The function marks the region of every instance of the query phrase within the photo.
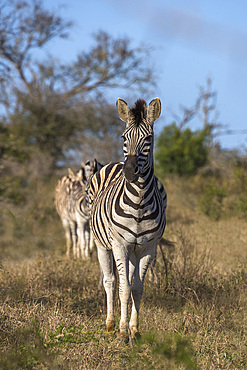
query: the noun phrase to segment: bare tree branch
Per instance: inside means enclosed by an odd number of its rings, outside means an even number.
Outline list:
[[[8,2],[0,0],[0,58],[1,74],[0,83],[2,91],[11,88],[21,89],[23,84],[29,95],[33,95],[32,84],[32,73],[30,73],[30,66],[32,63],[32,51],[43,46],[55,37],[66,37],[67,33],[67,29],[71,26],[71,22],[65,22],[59,17],[44,9],[42,1],[34,0],[9,0]],[[9,87],[5,86],[9,83]],[[8,75],[8,80],[5,76]]]

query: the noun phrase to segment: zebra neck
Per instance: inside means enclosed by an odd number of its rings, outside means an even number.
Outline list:
[[[126,181],[125,182],[125,193],[131,198],[138,204],[139,204],[147,198],[147,196],[150,197],[154,191],[154,171],[152,167],[150,167],[145,173],[140,176],[136,182],[130,183]]]
[[[152,166],[150,166],[140,175],[136,183],[137,185],[140,189],[143,189],[148,188],[154,177],[154,167]]]

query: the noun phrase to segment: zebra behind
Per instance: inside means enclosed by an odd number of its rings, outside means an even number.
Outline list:
[[[84,259],[89,257],[93,249],[93,238],[90,229],[88,204],[86,194],[86,185],[88,180],[98,169],[102,167],[96,160],[92,161],[88,161],[86,164],[82,163],[80,168],[75,174],[69,167],[68,172],[68,176],[64,176],[62,179],[58,181],[55,192],[55,205],[62,222],[65,233],[67,249],[66,255],[69,257],[72,251],[74,258],[79,258],[80,256]]]
[[[104,275],[103,282],[107,297],[107,317],[106,322],[107,330],[111,331],[114,326],[114,289],[115,285],[114,264],[115,262],[119,276],[119,295],[121,303],[120,337],[127,340],[129,328],[133,338],[138,331],[138,317],[145,276],[148,267],[156,254],[157,245],[163,234],[166,223],[165,215],[167,200],[166,193],[162,184],[154,175],[153,154],[154,137],[153,132],[153,122],[159,117],[161,110],[161,101],[157,97],[147,106],[145,100],[138,100],[133,108],[129,109],[127,103],[121,99],[117,99],[117,108],[120,119],[127,124],[122,136],[124,140],[123,150],[125,161],[118,163],[112,163],[105,166],[93,176],[90,185],[89,199],[91,214],[91,226],[97,248],[100,265]],[[128,324],[128,303],[131,296],[132,300],[132,310],[130,320]]]

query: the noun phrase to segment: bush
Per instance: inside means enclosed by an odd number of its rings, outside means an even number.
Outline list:
[[[174,123],[165,127],[157,139],[155,157],[156,158],[158,167],[165,173],[174,173],[180,175],[191,175],[196,173],[199,168],[205,165],[208,159],[208,146],[207,142],[209,131],[208,129],[198,130],[193,132],[188,128],[184,130],[180,130],[175,123]]]
[[[223,200],[226,196],[227,195],[225,190],[221,187],[217,186],[217,184],[213,181],[211,181],[204,186],[203,190],[203,194],[200,198],[200,202],[201,210],[208,216],[214,220],[218,220],[221,216],[222,212]]]
[[[246,216],[247,214],[247,162],[246,158],[243,157],[242,159],[239,159],[235,165],[234,169],[235,191],[238,196],[238,200],[236,202],[236,208],[239,213],[242,214]]]
[[[209,164],[203,168],[195,179],[194,184],[193,183],[194,191],[198,197],[201,211],[214,220],[219,220],[223,216],[224,218],[233,216],[242,217],[247,217],[247,163],[245,157],[237,157],[237,160],[226,161],[226,159],[218,163],[216,161]]]

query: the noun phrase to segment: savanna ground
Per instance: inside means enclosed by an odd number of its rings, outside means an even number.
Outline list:
[[[201,204],[196,195],[198,190],[195,180],[174,178],[170,176],[164,182],[168,195],[167,225],[165,237],[175,242],[174,246],[163,246],[158,252],[154,281],[147,276],[140,313],[140,339],[127,345],[118,340],[119,302],[116,298],[116,329],[112,334],[105,331],[104,293],[98,286],[99,272],[96,251],[94,251],[92,262],[65,259],[65,243],[62,227],[53,207],[52,192],[55,182],[49,182],[49,189],[37,185],[36,196],[23,213],[15,214],[11,207],[1,213],[2,229],[0,279],[0,368],[5,369],[167,369],[235,369],[247,367],[247,332],[246,328],[247,298],[247,235],[246,218],[226,214],[220,199],[209,217],[201,211]],[[222,212],[219,218],[217,211],[219,207]]]

